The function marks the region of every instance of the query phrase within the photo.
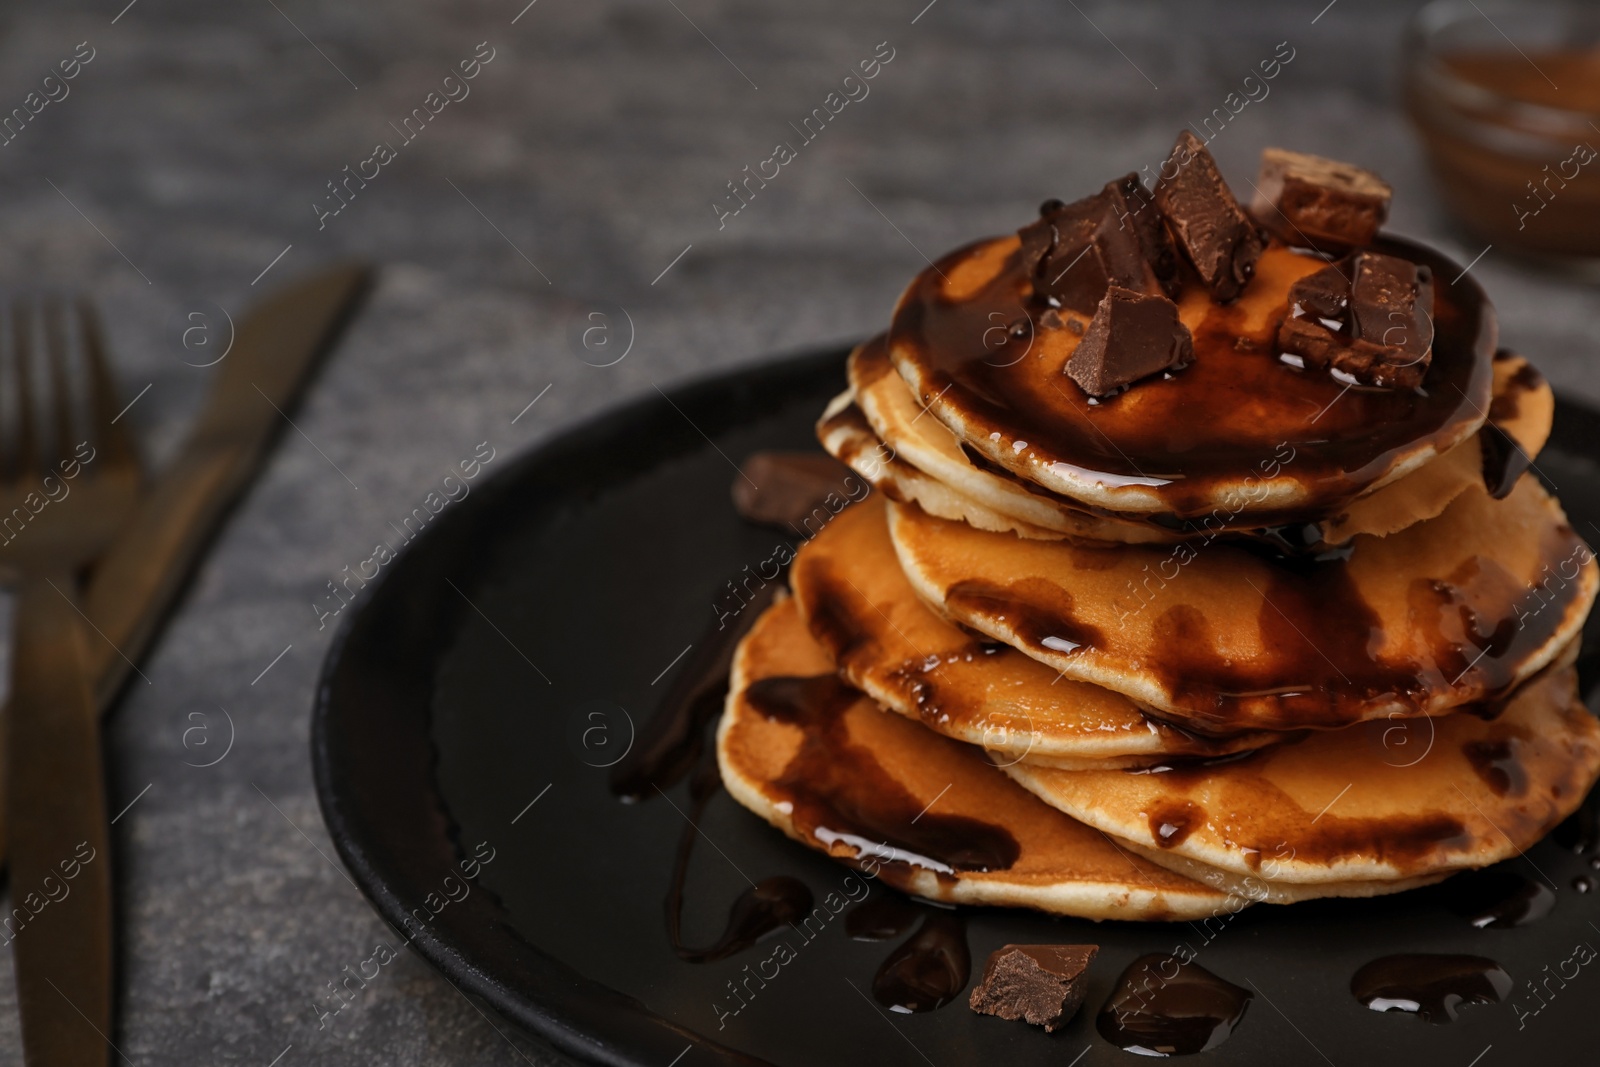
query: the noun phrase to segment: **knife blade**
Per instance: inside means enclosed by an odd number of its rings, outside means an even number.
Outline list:
[[[153,482],[136,514],[92,572],[82,611],[105,640],[90,641],[89,666],[99,707],[106,710],[149,644],[223,517],[256,472],[320,359],[333,343],[367,289],[373,272],[366,264],[345,263],[285,285],[249,310],[238,324],[233,343],[202,412],[171,464]]]

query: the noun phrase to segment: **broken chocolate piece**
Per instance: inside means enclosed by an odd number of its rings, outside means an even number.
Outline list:
[[[1431,361],[1433,289],[1430,269],[1397,257],[1371,252],[1355,253],[1300,280],[1291,288],[1289,313],[1278,331],[1279,349],[1302,357],[1305,367],[1327,368],[1358,384],[1409,389],[1419,385]]]
[[[1021,1019],[1052,1033],[1069,1022],[1081,1006],[1085,991],[1084,976],[1099,947],[1091,945],[1024,945],[1010,944],[990,955],[981,981],[970,994],[969,1005],[973,1011],[1010,1020]]]
[[[1262,153],[1261,169],[1252,210],[1258,220],[1288,243],[1337,252],[1370,244],[1387,218],[1392,191],[1390,186],[1375,174],[1354,165],[1270,147]]]
[[[1023,263],[1032,265],[1035,294],[1057,306],[1091,315],[1110,284],[1145,293],[1175,293],[1177,284],[1177,258],[1166,229],[1135,173],[1108,184],[1098,193],[1067,205],[1052,199],[1041,204],[1041,219],[1020,231]]]
[[[1155,281],[1169,297],[1176,297],[1180,286],[1178,255],[1172,239],[1150,192],[1144,188],[1135,171],[1107,184],[1103,191],[1108,200],[1114,221],[1119,231],[1130,230],[1138,240],[1143,259],[1151,269]],[[1125,287],[1153,293],[1148,286],[1130,285],[1118,280]]]
[[[731,492],[735,509],[742,518],[754,522],[785,528],[804,519],[826,505],[830,495],[838,499],[837,506],[825,509],[836,514],[847,502],[860,498],[849,493],[846,478],[855,483],[858,493],[861,486],[850,468],[829,455],[812,452],[787,452],[767,451],[755,453],[746,458],[732,484]]]
[[[1084,335],[1065,365],[1064,372],[1089,394],[1098,397],[1107,395],[1140,378],[1189,361],[1193,354],[1192,338],[1186,326],[1180,321],[1176,304],[1165,296],[1144,294],[1112,285],[1098,306]]]
[[[1180,132],[1171,155],[1163,166],[1152,196],[1180,246],[1216,301],[1228,302],[1236,298],[1253,275],[1256,262],[1264,247],[1262,238],[1229,189],[1205,145],[1188,130]]]

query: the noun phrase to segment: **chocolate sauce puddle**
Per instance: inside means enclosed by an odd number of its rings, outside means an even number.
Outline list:
[[[1477,955],[1407,954],[1384,957],[1362,966],[1351,979],[1351,991],[1358,1001],[1374,1011],[1411,1013],[1426,1021],[1443,1024],[1455,1020],[1459,1005],[1470,1003],[1497,1003],[1504,1000],[1513,987],[1512,978],[1494,961]]]
[[[805,732],[799,748],[773,785],[775,793],[792,805],[791,817],[797,831],[830,846],[840,842],[854,849],[858,857],[872,857],[881,862],[880,873],[892,878],[893,868],[920,867],[946,877],[963,870],[986,871],[1009,869],[1021,852],[1015,838],[1002,827],[973,818],[932,813],[879,764],[873,753],[850,739],[843,715],[861,695],[832,674],[809,677],[774,677],[751,683],[745,697],[761,715],[799,727]]]
[[[1462,874],[1450,879],[1442,888],[1446,894],[1450,909],[1468,920],[1472,926],[1482,929],[1503,929],[1524,926],[1544,918],[1555,907],[1556,895],[1547,885],[1510,871],[1490,869]]]
[[[958,996],[966,987],[970,972],[970,954],[966,939],[965,920],[960,913],[937,911],[929,914],[915,934],[891,953],[878,970],[873,981],[873,993],[878,1002],[896,1012],[910,1014],[935,1010]]]
[[[903,934],[914,925],[920,913],[919,909],[904,897],[891,891],[885,891],[864,900],[846,913],[846,932],[852,939],[866,941],[890,940]]]
[[[612,793],[627,802],[645,799],[655,788],[665,790],[680,782],[703,752],[706,728],[723,711],[734,648],[773,599],[782,582],[770,582],[755,593],[732,625],[707,627],[680,673],[671,682],[655,714],[640,732],[630,752],[611,770],[609,782]]]
[[[724,932],[714,944],[705,948],[694,948],[683,944],[681,927],[685,882],[699,823],[707,805],[720,790],[721,781],[715,758],[703,759],[690,782],[690,809],[677,847],[665,909],[668,938],[678,956],[687,962],[708,963],[726,958],[754,945],[765,935],[807,914],[813,907],[813,895],[805,884],[792,877],[776,876],[763,879],[739,895],[732,904]]]
[[[1165,954],[1149,954],[1134,960],[1124,972],[1097,1017],[1096,1025],[1101,1036],[1121,1049],[1142,1055],[1162,1057],[1193,1054],[1219,1046],[1241,1021],[1253,994],[1224,980],[1199,965]]]

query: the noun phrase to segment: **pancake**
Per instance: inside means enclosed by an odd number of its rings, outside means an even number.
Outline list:
[[[1182,533],[1143,522],[1094,515],[1075,505],[1006,472],[997,474],[979,467],[964,453],[956,436],[932,415],[926,415],[888,358],[884,336],[878,336],[856,348],[847,365],[854,398],[872,432],[902,463],[885,475],[898,483],[906,466],[945,487],[947,492],[986,509],[989,514],[1008,516],[1030,530],[1054,531],[1056,535],[1092,540],[1137,543],[1170,543],[1183,538]],[[925,507],[931,514],[954,517],[934,508]],[[984,529],[1001,528],[989,519],[990,525],[974,524]]]
[[[734,799],[791,837],[852,866],[872,871],[892,886],[936,901],[1030,907],[1084,919],[1193,920],[1238,910],[1251,901],[1209,888],[1121,850],[1104,835],[1046,805],[989,764],[978,749],[944,738],[900,716],[887,714],[836,679],[825,651],[809,639],[793,600],[782,600],[762,614],[735,654],[729,699],[718,730],[717,753],[724,783]]]
[[[1575,667],[1567,662],[1555,664],[1512,693],[1492,720],[1465,712],[1422,721],[1368,723],[1260,751],[1230,762],[1174,767],[1164,773],[1050,770],[1017,765],[1005,771],[1052,805],[1100,829],[1136,844],[1150,857],[1185,871],[1194,864],[1291,886],[1414,878],[1494,863],[1522,853],[1578,807],[1600,773],[1600,725],[1578,699]]]
[[[1348,387],[1326,372],[1300,369],[1276,357],[1275,337],[1293,282],[1326,266],[1325,259],[1272,242],[1260,256],[1251,284],[1237,301],[1221,307],[1192,278],[1178,296],[1179,315],[1194,337],[1194,359],[1186,368],[1149,379],[1101,401],[1088,397],[1062,371],[1081,334],[1065,326],[1082,315],[1058,311],[1061,327],[1044,326],[1044,316],[1025,311],[1035,297],[1017,236],[982,241],[951,253],[917,276],[898,303],[889,335],[889,356],[917,399],[968,445],[1002,468],[1092,508],[1194,519],[1226,509],[1227,526],[1247,528],[1319,517],[1428,463],[1477,432],[1487,418],[1497,331],[1493,311],[1473,279],[1437,253],[1409,243],[1380,238],[1378,250],[1432,269],[1434,292],[1432,359],[1419,390]],[[1012,323],[1024,337],[1009,341]]]
[[[1178,526],[1167,516],[1119,517],[1096,515],[985,460],[976,463],[946,426],[923,413],[909,388],[893,368],[882,335],[859,346],[848,360],[852,395],[872,434],[852,415],[848,426],[818,424],[824,447],[849,464],[850,460],[835,447],[863,456],[879,455],[878,447],[886,443],[897,462],[858,473],[875,475],[896,499],[914,499],[924,510],[941,518],[962,518],[983,530],[1013,529],[1023,535],[1137,543],[1174,543],[1181,540],[1213,538],[1225,526],[1232,509]],[[1484,434],[1497,432],[1489,426],[1408,475],[1352,502],[1317,524],[1318,534],[1306,540],[1338,546],[1363,533],[1384,535],[1440,513],[1461,491],[1484,482]],[[1546,381],[1521,357],[1503,350],[1493,359],[1493,396],[1487,414],[1492,424],[1511,439],[1524,456],[1535,457],[1549,438],[1555,399]],[[927,485],[930,475],[945,488],[940,492]]]
[[[930,515],[964,522],[978,529],[1013,533],[1024,537],[1053,540],[1063,536],[992,509],[952,489],[893,454],[873,432],[855,402],[853,392],[846,391],[830,402],[817,426],[817,436],[826,451],[861,475],[871,486],[892,499],[915,504]]]
[[[1485,435],[1502,433],[1529,462],[1543,449],[1553,424],[1554,395],[1547,381],[1521,356],[1502,350],[1495,355],[1493,397],[1488,409],[1490,425],[1420,469],[1348,505],[1344,511],[1319,523],[1324,544],[1345,544],[1359,534],[1386,535],[1441,513],[1461,492],[1484,484],[1486,466]]]
[[[1000,764],[1021,760],[1048,765],[1092,767],[1147,764],[1172,755],[1218,756],[1276,742],[1286,736],[1258,732],[1225,739],[1209,739],[1152,721],[1128,698],[1095,685],[1062,677],[1059,672],[1005,645],[979,640],[936,614],[917,597],[901,569],[888,533],[884,499],[876,493],[842,512],[799,552],[789,571],[796,601],[812,638],[825,649],[846,680],[884,706],[949,737],[988,749]]]
[[[1597,571],[1592,552],[1568,525],[1558,504],[1533,479],[1523,478],[1503,501],[1477,487],[1461,493],[1439,516],[1385,537],[1357,537],[1346,559],[1294,563],[1234,544],[1087,547],[1066,542],[1029,541],[927,516],[911,506],[890,504],[890,530],[900,562],[917,594],[954,619],[1037,658],[1067,676],[1118,691],[1163,716],[1205,734],[1257,729],[1334,728],[1389,715],[1431,715],[1503,690],[1538,671],[1580,629],[1596,595]]]

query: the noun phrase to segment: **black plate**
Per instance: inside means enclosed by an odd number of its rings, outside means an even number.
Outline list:
[[[874,972],[893,944],[849,941],[841,924],[795,946],[795,957],[719,1029],[719,1009],[734,1005],[727,984],[771,952],[766,944],[711,965],[680,962],[665,936],[663,901],[686,807],[685,789],[632,806],[613,799],[602,767],[652,712],[685,645],[702,640],[726,581],[769,558],[782,535],[740,521],[729,506],[730,464],[756,449],[812,447],[812,422],[844,380],[841,349],[709,379],[614,411],[515,461],[443,513],[365,593],[328,653],[311,728],[316,784],[329,831],[351,873],[384,917],[453,982],[582,1060],[655,1066],[741,1062],[787,1064],[996,1062],[1084,1067],[1133,1062],[1094,1032],[1094,1014],[1123,966],[1139,954],[1188,946],[1207,969],[1258,993],[1234,1036],[1206,1059],[1234,1064],[1480,1063],[1563,1061],[1592,1048],[1600,966],[1566,964],[1580,942],[1600,946],[1600,894],[1582,895],[1571,883],[1589,870],[1584,859],[1548,840],[1505,866],[1558,887],[1556,911],[1526,928],[1477,931],[1446,907],[1442,888],[1374,900],[1255,907],[1221,924],[1099,924],[996,909],[969,909],[974,966],[1007,941],[1100,943],[1084,1013],[1057,1034],[970,1013],[961,999],[926,1015],[890,1015],[866,998]],[[785,873],[807,882],[819,900],[849,873],[774,831],[722,794],[711,802],[689,876],[684,930],[690,943],[712,943],[745,879]],[[1515,1003],[1465,1007],[1449,1026],[1366,1010],[1349,993],[1350,976],[1373,957],[1404,951],[1479,954],[1497,959],[1518,983]],[[1563,402],[1539,471],[1556,486],[1578,530],[1600,540],[1600,470],[1587,453],[1600,434],[1600,414]],[[1586,665],[1595,646],[1595,626],[1585,633]],[[474,855],[491,857],[468,882]]]

